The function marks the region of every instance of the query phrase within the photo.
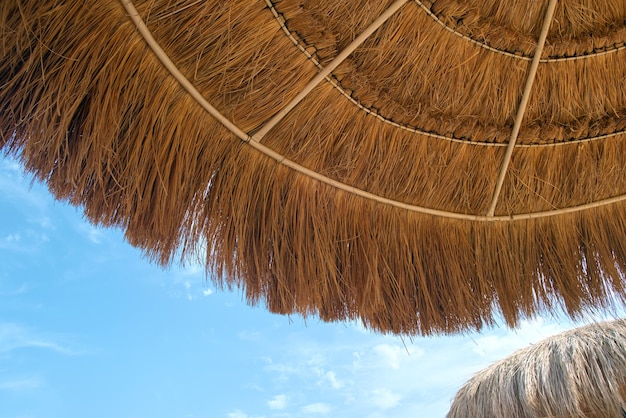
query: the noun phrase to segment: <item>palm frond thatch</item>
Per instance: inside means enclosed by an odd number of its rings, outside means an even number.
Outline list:
[[[124,229],[128,241],[162,264],[204,254],[207,269],[218,285],[243,287],[249,303],[265,302],[272,312],[315,314],[328,321],[360,318],[368,327],[386,332],[424,334],[479,329],[500,312],[510,326],[540,310],[566,310],[572,317],[587,309],[605,308],[625,300],[626,237],[626,5],[622,0],[590,1],[405,0],[376,2],[321,0],[110,0],[3,0],[0,4],[0,148],[15,155],[59,198],[82,207],[91,221]]]
[[[612,322],[596,323],[562,333],[521,350],[481,371],[466,383],[456,394],[447,418],[505,418],[622,418],[626,399],[626,320],[617,320]]]

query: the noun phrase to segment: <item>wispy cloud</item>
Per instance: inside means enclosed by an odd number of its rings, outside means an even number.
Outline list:
[[[0,249],[11,251],[26,253],[33,252],[40,246],[50,240],[47,233],[28,228],[22,231],[14,231],[0,237]]]
[[[261,334],[257,331],[256,331],[243,330],[238,333],[238,338],[242,340],[243,341],[248,341],[255,342],[260,341],[261,337]]]
[[[75,224],[75,228],[78,233],[86,238],[90,243],[97,245],[102,244],[106,236],[103,228],[94,225],[86,221]]]
[[[38,250],[40,246],[50,240],[49,232],[55,228],[49,214],[49,206],[50,198],[48,193],[39,185],[32,186],[32,182],[24,174],[17,161],[10,158],[0,158],[0,196],[2,196],[2,206],[0,210],[4,216],[10,217],[11,221],[3,223],[0,229],[0,249],[14,252],[31,253]]]
[[[26,378],[9,379],[0,380],[0,390],[10,391],[27,390],[37,389],[43,385],[43,380],[39,377],[30,377]]]
[[[521,326],[517,331],[497,330],[487,335],[483,335],[476,338],[472,351],[481,357],[485,358],[489,358],[513,351],[518,348],[526,346],[532,342],[540,340],[548,336],[564,331],[567,327],[554,322],[549,322],[540,316],[532,320],[523,321]]]
[[[236,410],[227,414],[227,417],[230,418],[266,418],[263,416],[254,416],[254,417],[247,414],[240,410]]]
[[[214,291],[213,289],[207,287],[207,283],[204,279],[204,271],[197,267],[192,266],[180,269],[170,276],[166,276],[168,279],[161,282],[161,286],[174,298],[183,298],[189,301],[193,301],[213,295]]]
[[[372,351],[379,357],[382,366],[397,370],[400,368],[402,362],[406,360],[409,356],[413,358],[424,356],[424,351],[418,347],[410,347],[412,348],[411,352],[408,352],[408,348],[405,346],[397,343],[393,344],[388,343],[384,343],[375,346]]]
[[[376,389],[372,391],[371,390],[370,395],[371,402],[376,408],[387,410],[395,407],[399,404],[402,397],[398,394],[394,393],[388,389]]]
[[[248,418],[248,415],[243,412],[240,410],[236,410],[227,414],[228,418]]]
[[[0,353],[8,353],[15,350],[26,348],[36,348],[50,350],[66,355],[75,355],[79,353],[60,341],[60,338],[52,336],[26,328],[17,324],[4,322],[6,323],[0,323]]]
[[[539,317],[531,321],[523,321],[518,329],[497,328],[485,330],[480,334],[415,338],[407,341],[393,336],[362,333],[360,329],[339,330],[323,343],[313,335],[300,333],[274,343],[274,349],[263,339],[247,339],[247,343],[270,350],[272,354],[263,356],[268,386],[283,391],[290,401],[284,412],[297,411],[305,413],[310,405],[322,404],[332,409],[332,415],[373,417],[382,416],[406,417],[417,416],[431,418],[444,416],[456,390],[477,371],[518,349],[572,327],[580,325],[567,320],[547,320]]]
[[[28,180],[23,171],[19,164],[16,160],[9,158],[0,158],[0,191],[6,200],[12,202],[21,207],[27,206],[41,211],[45,209],[47,205],[47,198],[44,194],[31,192],[31,187],[32,181]]]
[[[197,263],[192,263],[187,265],[182,269],[181,270],[181,274],[185,276],[203,277],[205,271],[203,266]]]
[[[287,396],[284,394],[274,396],[271,400],[270,399],[267,403],[270,409],[275,410],[282,410],[286,408],[287,406]]]
[[[306,405],[301,408],[301,411],[306,414],[316,414],[325,415],[331,412],[332,409],[330,405],[323,403],[317,402],[319,403],[314,403]]]
[[[320,369],[318,374],[321,378],[321,382],[330,384],[333,389],[340,389],[344,387],[344,382],[338,379],[336,373],[333,371],[328,371]]]
[[[11,289],[2,289],[0,286],[0,297],[11,297],[25,294],[26,293],[30,290],[31,286],[31,285],[24,283],[22,283],[19,287]]]

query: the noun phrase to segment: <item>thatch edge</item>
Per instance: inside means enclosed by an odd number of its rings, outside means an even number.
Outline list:
[[[14,62],[0,65],[12,88],[23,87],[30,93],[14,94],[9,88],[3,92],[1,119],[11,126],[2,126],[3,145],[20,156],[25,166],[47,184],[56,197],[84,206],[85,214],[94,222],[126,229],[128,240],[164,265],[172,261],[181,247],[186,256],[207,242],[218,247],[206,266],[227,272],[215,281],[243,287],[251,303],[265,302],[274,312],[318,314],[325,320],[361,319],[370,327],[385,332],[408,333],[456,332],[489,324],[500,306],[509,325],[544,308],[557,309],[562,306],[572,315],[604,304],[609,292],[623,290],[623,252],[619,242],[607,246],[602,234],[623,237],[624,206],[620,204],[569,215],[551,225],[541,219],[519,220],[521,231],[510,231],[499,222],[464,223],[405,211],[336,190],[297,173],[245,145],[199,107],[164,70],[137,35],[126,17],[116,9],[120,34],[81,10],[90,19],[89,36],[96,27],[109,37],[94,40],[112,49],[85,56],[81,66],[45,55],[49,52],[31,38]],[[119,56],[131,64],[114,80],[102,79],[100,59],[116,62]],[[67,71],[54,86],[40,81],[53,79],[63,70]],[[143,114],[146,104],[155,105],[156,114]],[[95,2],[91,7],[112,8],[111,3]],[[593,272],[586,271],[586,260],[594,260]],[[617,271],[607,279],[599,271]],[[47,71],[39,74],[40,58]],[[387,234],[399,230],[397,241]],[[558,247],[550,244],[558,238],[563,238]],[[372,231],[372,225],[383,225],[382,230]],[[120,92],[119,97],[111,97],[111,90]],[[100,112],[90,111],[105,103]],[[312,213],[314,205],[323,213]],[[454,153],[464,148],[455,145]],[[319,250],[318,259],[310,256]]]
[[[626,388],[626,319],[590,324],[545,339],[536,344],[519,350],[506,358],[496,362],[476,374],[456,394],[446,418],[539,418],[548,417],[571,418],[622,418]]]

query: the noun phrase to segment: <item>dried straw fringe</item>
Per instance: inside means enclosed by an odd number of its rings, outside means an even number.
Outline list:
[[[200,109],[161,66],[116,2],[6,2],[0,4],[1,44],[0,136],[4,148],[19,154],[27,168],[47,183],[56,196],[82,206],[91,221],[125,228],[128,240],[165,265],[182,249],[182,258],[206,253],[206,265],[220,285],[244,287],[249,302],[265,301],[272,312],[318,314],[325,320],[361,319],[373,329],[405,334],[454,332],[490,323],[495,311],[502,310],[509,326],[540,309],[562,307],[573,315],[590,308],[610,305],[610,292],[623,299],[626,250],[619,239],[626,231],[623,203],[553,219],[520,221],[514,225],[447,220],[373,203],[303,177],[248,148]],[[443,142],[394,128],[353,107],[332,85],[320,85],[301,105],[308,113],[293,112],[268,134],[264,143],[294,161],[333,178],[393,199],[464,213],[485,213],[503,150]],[[145,2],[137,7],[162,47],[208,101],[246,132],[253,132],[318,73],[315,65],[293,45],[264,4],[251,2],[228,3],[218,8],[201,1],[184,10],[184,4]],[[499,64],[488,52],[453,49],[454,34],[442,35],[435,48],[449,52],[433,63],[431,80],[451,62],[464,62],[463,76],[492,65],[495,85],[474,79],[476,93],[463,86],[401,81],[410,68],[393,69],[384,65],[397,53],[383,42],[399,42],[389,34],[404,31],[424,19],[424,39],[444,30],[412,4],[334,74],[361,101],[411,122],[458,136],[468,120],[451,115],[460,110],[478,115],[472,124],[481,139],[484,132],[506,132],[527,64]],[[594,181],[567,177],[572,193],[563,198],[556,189],[541,191],[541,202],[516,185],[528,181],[521,169],[532,164],[548,184],[559,184],[566,171],[541,165],[550,159],[569,159],[602,179],[622,164],[621,144],[616,141],[585,146],[589,153],[568,149],[514,155],[512,180],[505,187],[499,212],[540,210],[563,204],[578,204],[624,192],[624,179],[608,177],[607,187],[580,198],[573,194]],[[346,42],[339,31],[335,42],[313,40],[319,62],[326,63]],[[375,6],[352,16],[355,34],[377,11]],[[421,62],[431,53],[420,48],[401,48],[408,62]],[[391,98],[412,83],[415,87],[399,105],[388,99],[382,85],[392,85]],[[387,77],[361,81],[352,69],[365,73],[375,66]],[[572,89],[568,104],[586,106],[578,88]],[[446,111],[421,118],[420,106],[436,106]],[[598,102],[619,107],[623,100],[598,94]],[[560,63],[565,68],[584,72],[585,62]],[[320,23],[301,15],[301,28]],[[480,98],[481,107],[461,98],[464,94]],[[488,107],[500,88],[502,105]],[[606,162],[590,164],[600,152]],[[287,19],[288,27],[299,26],[295,17]],[[283,1],[276,7],[289,17]],[[548,76],[545,89],[558,81]],[[535,116],[541,126],[549,117]],[[513,199],[524,192],[522,204]]]
[[[622,409],[625,405],[626,383],[626,321],[617,321],[594,324],[560,334],[518,351],[509,357],[490,366],[477,374],[458,391],[447,418],[463,418],[468,417],[483,418],[541,418],[550,417],[603,418],[622,418]]]

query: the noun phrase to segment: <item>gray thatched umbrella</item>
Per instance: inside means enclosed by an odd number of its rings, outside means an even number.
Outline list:
[[[243,287],[250,303],[264,301],[272,312],[315,314],[328,321],[360,318],[367,326],[386,332],[422,334],[480,328],[501,312],[509,325],[542,309],[567,311],[570,315],[611,304],[611,293],[624,300],[626,261],[626,5],[624,0],[513,1],[493,0],[212,0],[1,0],[0,5],[0,148],[17,156],[59,198],[81,206],[91,221],[124,229],[128,241],[165,265],[180,257],[202,257],[216,284]]]
[[[626,395],[626,320],[617,320],[610,322],[598,323],[575,329],[546,339],[536,344],[521,350],[481,371],[462,387],[456,395],[447,418],[623,418]]]

